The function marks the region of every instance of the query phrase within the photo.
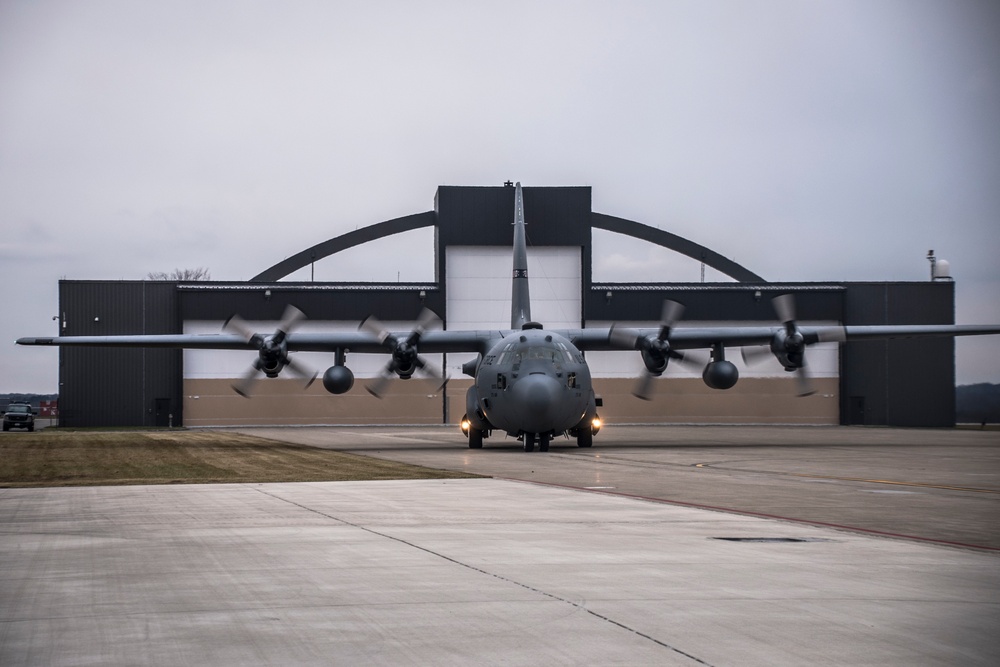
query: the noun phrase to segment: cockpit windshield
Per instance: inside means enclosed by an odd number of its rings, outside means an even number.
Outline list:
[[[552,346],[529,346],[526,351],[525,359],[537,359],[554,362],[561,362],[570,361],[569,353]]]
[[[503,364],[510,363],[517,364],[529,360],[539,360],[557,363],[573,362],[571,354],[564,344],[532,345],[518,346],[513,343],[505,347],[500,356],[498,363]]]

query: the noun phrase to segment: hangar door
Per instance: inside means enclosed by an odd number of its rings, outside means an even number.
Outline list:
[[[451,246],[446,249],[447,320],[449,329],[484,328],[510,329],[512,267],[512,250],[508,247],[486,247]],[[581,327],[581,286],[582,282],[581,247],[533,247],[528,249],[528,271],[530,286],[532,318],[550,329]]]
[[[512,254],[510,247],[494,246],[448,246],[446,250],[447,329],[509,329],[511,316]],[[580,328],[582,319],[582,249],[577,246],[533,246],[528,249],[528,270],[532,318],[548,329]],[[447,366],[453,381],[462,379],[461,365],[476,355],[450,354],[447,358]]]

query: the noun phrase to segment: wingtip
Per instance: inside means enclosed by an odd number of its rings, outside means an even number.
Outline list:
[[[50,337],[46,338],[30,337],[23,337],[16,340],[14,344],[28,346],[49,345],[53,345],[54,339]]]

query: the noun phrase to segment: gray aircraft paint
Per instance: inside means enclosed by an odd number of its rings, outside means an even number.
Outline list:
[[[518,331],[523,328],[524,324],[531,321],[529,288],[527,266],[526,235],[524,217],[522,188],[519,181],[515,187],[515,210],[513,256],[511,328]]]

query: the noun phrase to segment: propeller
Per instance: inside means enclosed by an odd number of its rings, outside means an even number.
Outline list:
[[[769,345],[756,345],[758,346],[744,347],[741,348],[741,355],[744,362],[747,366],[757,366],[765,362],[769,359],[775,358]]]
[[[377,377],[366,385],[366,390],[378,399],[382,397],[389,382],[395,376],[407,380],[419,369],[423,374],[441,381],[438,387],[443,386],[446,379],[444,371],[418,354],[419,341],[425,331],[432,326],[438,326],[442,320],[432,311],[424,308],[410,333],[402,340],[387,330],[383,324],[375,318],[370,316],[363,321],[359,328],[372,333],[391,353],[390,360]]]
[[[250,397],[251,389],[261,373],[271,378],[277,377],[284,367],[304,381],[304,388],[308,388],[316,378],[317,372],[301,362],[293,360],[288,353],[287,336],[305,317],[304,313],[290,304],[286,309],[274,334],[264,335],[252,331],[246,321],[236,314],[224,323],[223,329],[239,335],[257,348],[258,356],[248,370],[232,387],[237,393],[246,398]]]
[[[769,347],[752,349],[742,348],[744,362],[751,365],[761,362],[767,355],[773,355],[782,365],[786,371],[795,372],[799,396],[803,397],[815,394],[815,389],[805,364],[805,353],[807,342],[796,321],[796,309],[793,295],[786,293],[772,298],[772,306],[784,328],[775,333]]]
[[[670,359],[693,365],[697,363],[686,358],[684,354],[671,348],[669,341],[669,336],[672,329],[683,314],[684,306],[676,301],[665,300],[662,308],[659,333],[655,336],[644,336],[637,330],[612,326],[608,336],[611,344],[624,349],[636,349],[641,352],[645,367],[643,372],[637,380],[632,392],[634,396],[643,400],[651,400],[653,380],[664,372]]]
[[[781,342],[784,348],[784,361],[788,362],[785,366],[786,370],[794,370],[798,387],[798,395],[802,397],[814,394],[815,390],[805,364],[805,355],[806,343],[803,335],[796,324],[796,312],[794,296],[786,293],[775,297],[772,301],[773,307],[784,327],[784,338]]]

